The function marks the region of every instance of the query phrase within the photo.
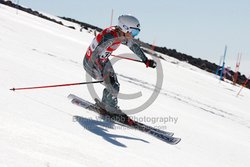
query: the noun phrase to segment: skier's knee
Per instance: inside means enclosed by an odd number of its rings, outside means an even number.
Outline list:
[[[110,86],[112,87],[113,91],[112,90],[113,94],[117,95],[118,94],[120,89],[120,85],[115,75],[111,75],[110,80]]]
[[[112,85],[109,81],[108,83],[105,83],[106,88],[108,91],[109,92],[114,96],[117,96],[119,92],[120,88],[120,84],[117,82],[113,82]]]
[[[113,85],[114,91],[115,89],[116,94],[118,94],[120,89],[120,84],[118,82],[114,82],[116,83]]]

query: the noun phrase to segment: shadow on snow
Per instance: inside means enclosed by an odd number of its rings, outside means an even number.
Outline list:
[[[109,133],[108,130],[109,129],[114,129],[114,123],[106,121],[100,121],[86,118],[78,116],[74,116],[73,119],[74,121],[79,123],[83,128],[101,137],[108,142],[113,144],[114,145],[122,147],[126,147],[127,146],[115,139],[120,138],[131,140],[134,140],[141,141],[145,143],[150,143],[147,141],[142,139],[130,137],[122,135],[118,135]],[[119,126],[120,127],[118,124],[117,127]]]

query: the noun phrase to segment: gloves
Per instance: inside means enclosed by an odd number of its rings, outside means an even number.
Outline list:
[[[145,62],[147,69],[149,67],[154,68],[158,65],[157,64],[154,60],[149,59],[151,60],[146,60]]]

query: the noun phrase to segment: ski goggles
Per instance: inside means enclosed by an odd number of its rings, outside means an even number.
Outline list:
[[[140,29],[138,28],[136,28],[130,27],[131,31],[131,35],[134,37],[138,35],[140,33]]]
[[[140,29],[139,28],[129,27],[125,26],[127,25],[123,25],[123,26],[126,30],[130,32],[130,34],[134,37],[138,35],[140,31]]]

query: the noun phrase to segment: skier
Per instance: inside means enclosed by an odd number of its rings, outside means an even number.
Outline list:
[[[83,63],[84,68],[88,74],[92,77],[97,80],[103,80],[102,84],[106,87],[103,91],[103,95],[101,105],[102,109],[106,110],[108,112],[116,114],[122,113],[119,107],[117,98],[119,91],[120,85],[111,63],[108,58],[112,53],[114,51],[121,45],[119,44],[124,44],[130,48],[146,65],[146,67],[150,67],[155,68],[157,64],[154,60],[148,59],[140,48],[139,45],[134,42],[133,38],[139,34],[140,30],[140,24],[137,18],[131,15],[121,15],[118,19],[118,25],[109,27],[105,29],[96,36],[93,40],[91,44],[88,48],[84,58]]]

